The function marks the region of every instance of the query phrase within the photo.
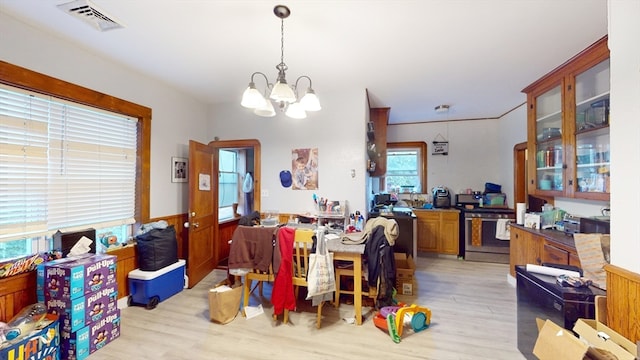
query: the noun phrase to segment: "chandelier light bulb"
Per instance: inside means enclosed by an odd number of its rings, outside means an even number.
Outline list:
[[[268,117],[276,116],[272,101],[277,103],[279,108],[284,111],[287,116],[298,119],[306,118],[306,111],[319,111],[321,108],[319,100],[311,86],[311,79],[305,75],[299,76],[296,80],[295,85],[289,86],[286,80],[286,72],[288,68],[284,61],[284,19],[290,15],[290,9],[283,5],[276,5],[273,11],[276,17],[281,18],[281,57],[280,62],[276,67],[278,74],[275,85],[272,84],[264,73],[256,72],[251,75],[251,80],[248,87],[245,91],[242,98],[241,105],[248,108],[254,109],[254,113],[259,116]],[[267,100],[263,95],[268,92],[261,93],[256,87],[254,81],[254,75],[261,75],[266,80],[266,90],[272,89]],[[304,96],[298,102],[298,82],[305,77],[309,82],[309,86]]]

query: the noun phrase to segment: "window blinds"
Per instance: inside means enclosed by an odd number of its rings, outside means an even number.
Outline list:
[[[13,240],[49,234],[59,231],[74,231],[90,227],[99,228],[134,223],[136,170],[137,128],[136,121],[119,115],[40,95],[26,93],[10,88],[0,86],[0,241]]]

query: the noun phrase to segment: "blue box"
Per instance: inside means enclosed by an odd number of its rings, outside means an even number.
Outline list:
[[[29,359],[40,360],[49,359],[60,360],[60,334],[58,328],[58,316],[53,314],[47,314],[45,324],[43,328],[27,336],[8,341],[8,345],[0,350],[0,359],[7,360],[16,360]]]
[[[86,257],[82,257],[76,258],[72,261],[59,263],[54,262],[50,263],[45,263],[44,274],[44,286],[45,298],[74,299],[83,295],[100,290],[104,287],[116,284],[116,256],[100,254]]]
[[[120,336],[121,321],[120,312],[118,309],[116,312],[108,315],[101,320],[86,326],[75,332],[60,331],[60,350],[64,360],[82,360],[86,358],[91,354],[100,349]]]
[[[185,260],[181,259],[175,263],[156,271],[144,271],[137,269],[129,272],[128,279],[129,291],[130,295],[128,300],[129,304],[146,304],[147,309],[152,309],[160,302],[183,290],[185,282]]]
[[[117,308],[118,290],[117,285],[111,285],[95,292],[72,299],[62,299],[45,297],[45,304],[49,313],[54,313],[59,315],[60,331],[75,332],[79,330],[83,327],[99,321],[103,318],[116,312]]]

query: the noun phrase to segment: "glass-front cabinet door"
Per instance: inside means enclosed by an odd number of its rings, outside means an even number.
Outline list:
[[[535,98],[535,106],[536,162],[536,186],[538,190],[545,191],[563,191],[563,174],[564,170],[563,165],[563,158],[564,159],[562,135],[563,131],[563,120],[561,86],[559,85]]]
[[[575,184],[575,196],[591,198],[587,193],[610,193],[609,186],[610,181],[609,128],[610,68],[608,58],[575,77],[575,147],[576,151]]]
[[[610,196],[609,113],[610,85],[610,75],[609,52],[605,36],[567,62],[536,81],[523,90],[527,95],[528,141],[528,149],[535,149],[528,161],[528,173],[527,177],[529,194],[545,197],[563,197],[605,201],[609,201]]]

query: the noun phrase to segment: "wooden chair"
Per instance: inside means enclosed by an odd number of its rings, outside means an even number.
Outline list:
[[[296,300],[299,292],[299,287],[306,287],[308,286],[306,277],[309,264],[309,257],[313,244],[313,240],[312,238],[315,233],[315,231],[308,229],[296,229],[294,238],[293,259],[293,283]],[[321,324],[322,308],[323,303],[322,302],[318,305],[316,323],[316,327],[320,328]],[[284,313],[284,323],[288,322],[289,311],[285,308]]]
[[[354,290],[341,289],[341,277],[343,276],[354,277],[354,272],[353,267],[347,268],[337,268],[336,266],[335,271],[336,285],[336,289],[334,303],[334,307],[339,307],[340,303],[340,298],[341,294],[347,294],[354,295]],[[362,295],[367,297],[373,299],[374,303],[377,296],[377,287],[369,286],[367,291],[362,290]],[[363,280],[363,284],[365,283]]]
[[[254,269],[245,275],[244,287],[243,304],[243,315],[245,315],[244,310],[249,304],[249,298],[252,291],[251,287],[254,280],[259,282],[258,286],[259,290],[259,294],[262,298],[263,294],[263,282],[273,282],[275,278],[272,264],[267,272],[263,272],[259,270]]]

